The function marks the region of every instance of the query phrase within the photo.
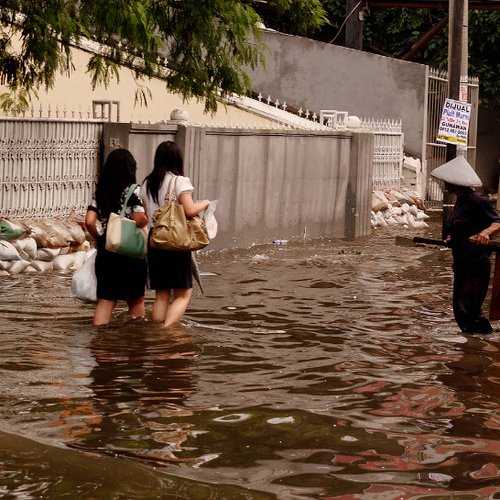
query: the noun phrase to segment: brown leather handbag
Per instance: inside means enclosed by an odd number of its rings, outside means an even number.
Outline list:
[[[153,248],[175,250],[198,250],[204,248],[209,244],[209,240],[205,224],[202,218],[198,216],[188,218],[185,214],[183,206],[177,203],[177,176],[172,176],[169,182],[167,192],[165,196],[164,205],[153,213],[152,221],[153,227],[150,239],[150,244]],[[174,181],[172,190],[172,181]]]

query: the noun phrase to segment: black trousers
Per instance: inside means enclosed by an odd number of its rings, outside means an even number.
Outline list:
[[[470,262],[460,263],[454,262],[453,267],[454,276],[453,291],[453,308],[455,319],[462,332],[467,333],[490,333],[492,329],[491,325],[487,318],[482,315],[482,308],[488,289],[490,277],[491,265],[489,258],[484,258],[474,262]]]

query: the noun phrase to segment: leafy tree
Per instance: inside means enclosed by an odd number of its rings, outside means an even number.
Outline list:
[[[72,73],[71,44],[89,38],[105,47],[101,53],[92,56],[88,65],[92,86],[105,85],[118,76],[120,65],[130,66],[139,76],[162,76],[171,91],[180,93],[186,99],[193,97],[204,101],[206,111],[215,111],[221,98],[232,93],[243,94],[250,89],[250,80],[243,68],[263,64],[265,51],[259,27],[261,19],[254,7],[260,4],[259,0],[2,0],[0,4],[0,82],[11,90],[3,100],[4,107],[23,106],[29,96],[40,88],[50,88],[59,72]],[[318,28],[326,20],[320,0],[268,0],[265,4],[268,12],[275,17],[288,19],[290,28],[302,33]]]
[[[447,15],[447,11],[436,9],[370,8],[365,17],[364,28],[364,49],[397,58],[403,57],[417,41],[435,25]],[[500,85],[499,68],[500,38],[500,11],[469,10],[469,75],[479,76],[480,88],[480,97],[483,104],[497,110],[500,117]],[[436,68],[446,70],[448,62],[448,29],[445,28],[433,38],[423,50],[412,58],[413,61],[429,65]],[[335,31],[341,27],[345,14],[345,0],[322,0],[331,26]],[[323,28],[313,35],[319,39],[331,38],[331,32]],[[336,38],[336,43],[343,44],[343,36]]]
[[[499,75],[500,31],[500,11],[484,11],[470,10],[469,15],[469,37],[468,42],[469,64],[469,75],[479,76],[480,88],[480,95],[482,103],[500,111],[500,80]],[[401,57],[434,25],[446,15],[446,11],[434,10],[387,9],[374,9],[367,20],[365,33],[368,48],[375,50],[381,48],[396,57]],[[448,29],[445,28],[419,53],[412,60],[423,63],[446,71],[448,62]]]

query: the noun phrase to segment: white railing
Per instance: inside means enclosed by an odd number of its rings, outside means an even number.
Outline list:
[[[404,181],[403,170],[404,148],[404,135],[402,131],[402,124],[400,120],[387,120],[361,119],[361,127],[372,131],[374,135],[373,178],[374,189],[393,188],[398,189],[402,187]]]
[[[34,217],[64,216],[74,211],[81,213],[85,211],[93,192],[100,158],[103,124],[99,121],[43,120],[38,119],[4,118],[0,120],[0,215],[20,219]]]
[[[65,106],[60,107],[58,104],[54,107],[49,104],[43,105],[39,102],[37,105],[31,104],[29,108],[25,110],[4,110],[0,111],[0,118],[43,119],[70,120],[87,120],[110,121],[120,122],[120,101],[110,100],[93,100],[92,105],[83,110],[81,106],[77,109],[69,109]]]
[[[359,123],[359,128],[371,130],[374,135],[373,168],[373,184],[375,189],[392,188],[400,189],[404,181],[403,170],[404,146],[404,135],[402,131],[402,124],[401,120],[386,119],[362,118]],[[345,129],[350,125],[347,112],[332,110],[320,110],[320,123],[324,124],[335,129]]]

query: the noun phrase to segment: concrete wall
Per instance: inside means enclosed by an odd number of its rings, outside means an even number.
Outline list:
[[[286,239],[309,237],[353,238],[370,235],[370,216],[373,169],[373,135],[368,132],[333,132],[202,127],[181,123],[161,126],[105,124],[104,142],[105,156],[115,142],[130,149],[138,161],[138,180],[142,181],[152,168],[156,146],[163,140],[175,140],[184,151],[185,169],[195,188],[194,198],[219,199],[216,215],[218,223],[218,236],[210,245],[211,249],[247,247],[255,243],[268,243],[277,238]]]
[[[216,215],[218,223],[218,236],[209,247],[213,249],[247,247],[255,243],[268,243],[277,238],[286,239],[309,237],[353,238],[370,234],[370,209],[371,203],[373,135],[368,133],[213,128],[179,124],[178,130],[159,130],[155,136],[153,129],[131,127],[128,144],[140,164],[152,164],[155,146],[170,134],[184,151],[186,174],[190,176],[195,188],[194,198],[219,199]]]
[[[268,30],[264,32],[264,39],[270,51],[266,52],[266,67],[248,71],[252,80],[253,91],[280,101],[286,100],[288,106],[312,110],[318,114],[321,109],[332,109],[367,118],[402,119],[405,138],[405,150],[413,156],[424,157],[425,145],[425,123],[426,65],[403,61]]]

